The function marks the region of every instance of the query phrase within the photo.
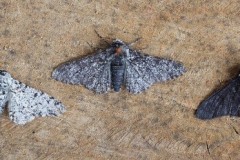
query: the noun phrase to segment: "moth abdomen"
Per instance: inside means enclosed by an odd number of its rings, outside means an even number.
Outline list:
[[[117,66],[115,65],[111,65],[111,76],[112,86],[115,92],[116,90],[116,92],[120,91],[121,86],[124,80],[124,78],[125,66],[123,65]]]

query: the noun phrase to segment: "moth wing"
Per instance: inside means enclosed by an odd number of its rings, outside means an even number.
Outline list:
[[[56,116],[57,116],[65,111],[65,108],[62,103],[47,94],[35,89],[28,86],[16,80],[12,79],[12,83],[10,91],[8,96],[9,96],[8,106],[9,116],[12,121],[18,124],[24,124],[28,122],[33,120],[35,117]]]
[[[157,82],[161,82],[176,78],[177,77],[181,75],[185,72],[185,70],[184,66],[180,63],[174,61],[152,56],[145,55],[136,51],[130,50],[129,49],[129,54],[127,59],[126,62],[126,73],[125,77],[126,81],[126,87],[130,93],[138,93],[144,91],[154,83]]]
[[[230,116],[239,116],[240,114],[239,110],[240,102],[240,77],[237,77],[237,78],[231,81],[227,86],[220,90],[214,93],[208,98],[202,102],[201,103],[198,108],[196,112],[196,116],[201,119],[211,119],[217,117],[229,115]]]
[[[5,107],[8,100],[9,87],[9,83],[11,80],[10,81],[11,77],[10,74],[3,70],[0,70],[0,114],[2,113]]]
[[[5,107],[7,100],[7,93],[6,95],[5,91],[0,90],[0,115],[2,113]]]
[[[54,71],[52,75],[53,78],[59,81],[69,84],[80,84],[85,86],[85,87],[98,93],[104,93],[111,89],[111,84],[110,64],[111,54],[111,49],[107,49],[106,51],[100,52],[94,55],[88,56],[84,58],[77,60],[71,61],[57,67]]]

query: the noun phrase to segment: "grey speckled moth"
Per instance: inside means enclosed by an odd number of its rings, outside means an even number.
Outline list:
[[[127,90],[131,93],[139,93],[145,90],[150,87],[153,83],[157,82],[161,82],[173,79],[183,74],[185,70],[182,64],[174,61],[151,56],[143,54],[137,51],[133,50],[126,44],[120,40],[115,40],[110,47],[103,51],[100,51],[93,55],[88,56],[84,58],[68,62],[60,66],[55,69],[52,75],[53,78],[59,81],[70,84],[79,84],[83,85],[89,89],[94,91],[98,93],[105,93],[112,88],[118,92],[123,84],[125,85]]]
[[[7,103],[8,106],[9,116],[11,120],[17,124],[24,124],[28,122],[33,120],[36,117],[52,116],[56,116],[65,111],[65,107],[63,106],[61,102],[58,101],[52,97],[40,91],[30,87],[12,78],[10,74],[4,70],[0,70],[0,113],[2,113]]]

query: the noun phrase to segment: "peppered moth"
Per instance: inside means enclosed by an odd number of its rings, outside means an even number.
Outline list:
[[[65,108],[62,103],[58,101],[52,97],[40,91],[30,87],[22,83],[17,80],[13,79],[9,73],[3,70],[0,70],[0,114],[2,113],[7,103],[8,107],[8,110],[10,119],[17,124],[24,124],[28,122],[33,120],[36,117],[52,116],[56,116],[65,111]]]
[[[177,77],[181,75],[185,72],[184,66],[180,63],[174,61],[151,56],[143,54],[137,51],[132,49],[126,44],[120,40],[115,40],[110,47],[103,51],[100,51],[93,55],[91,55],[81,59],[71,61],[57,67],[53,72],[52,77],[57,80],[69,84],[79,84],[83,85],[89,89],[94,91],[98,93],[105,93],[112,88],[117,92],[118,92],[123,84],[124,84],[129,92],[134,94],[139,93],[145,90],[153,84],[153,83],[166,81]]]
[[[230,116],[240,116],[240,112],[239,108],[240,104],[240,77],[238,74],[238,77],[230,81],[230,83],[223,88],[218,91],[214,93],[208,98],[202,102],[201,103],[196,112],[196,116],[201,119],[212,119],[217,117],[229,115]]]

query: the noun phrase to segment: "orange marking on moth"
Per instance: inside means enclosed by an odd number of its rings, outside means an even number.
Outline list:
[[[116,48],[115,52],[117,52],[114,54],[118,55],[122,53],[122,48],[118,47],[120,48]]]

